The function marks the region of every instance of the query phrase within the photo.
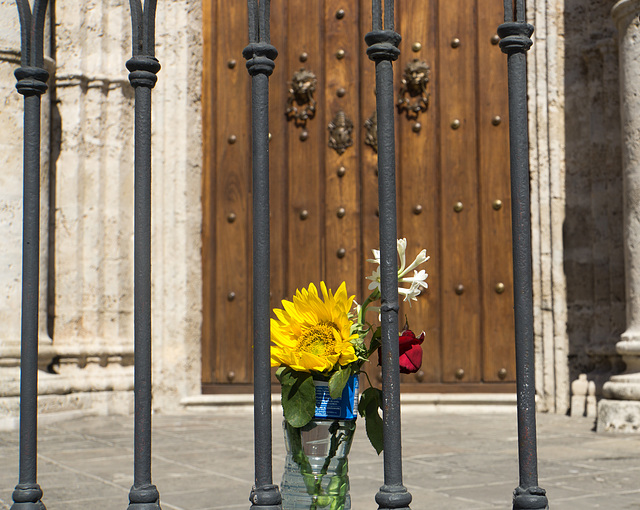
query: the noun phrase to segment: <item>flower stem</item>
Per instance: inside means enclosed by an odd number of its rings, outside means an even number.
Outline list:
[[[358,324],[362,327],[365,323],[365,318],[368,305],[380,298],[380,291],[376,289],[368,296],[361,306],[360,311],[358,317]]]

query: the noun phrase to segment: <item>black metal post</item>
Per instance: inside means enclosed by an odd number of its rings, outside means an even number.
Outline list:
[[[505,23],[498,28],[501,49],[508,57],[510,146],[514,289],[517,395],[518,417],[519,485],[514,491],[513,509],[548,509],[548,503],[545,490],[538,487],[536,431],[533,312],[531,250],[529,149],[527,117],[526,64],[526,53],[532,44],[531,36],[534,28],[525,21],[525,0],[515,0],[515,11],[512,0],[505,0]]]
[[[35,0],[32,13],[28,0],[17,0],[21,32],[21,67],[15,70],[17,91],[24,96],[23,228],[21,347],[20,422],[19,484],[14,489],[12,510],[45,510],[41,500],[43,493],[37,482],[37,428],[38,342],[40,202],[40,132],[41,96],[47,89],[48,74],[44,67],[43,42],[45,18],[48,0]]]
[[[254,434],[255,456],[255,482],[250,495],[251,508],[255,510],[281,509],[281,497],[278,486],[272,481],[272,454],[270,342],[270,236],[269,213],[269,105],[269,78],[275,66],[274,61],[277,56],[277,49],[270,44],[270,0],[248,0],[249,44],[243,51],[248,71],[252,78],[252,169],[253,203],[253,326],[254,364]]]
[[[376,94],[378,129],[378,165],[379,221],[381,261],[380,269],[381,281],[382,374],[384,449],[384,484],[375,497],[379,510],[396,509],[408,509],[413,497],[402,484],[402,470],[399,369],[398,316],[399,305],[398,286],[396,195],[393,70],[392,61],[396,61],[400,53],[398,46],[402,38],[394,30],[394,0],[385,0],[383,26],[381,0],[373,0],[372,5],[373,20],[372,31],[364,37],[368,45],[367,54],[376,64]]]
[[[129,79],[135,90],[134,229],[134,360],[135,367],[134,386],[135,405],[134,420],[134,483],[129,494],[129,510],[160,510],[159,493],[151,481],[151,424],[152,402],[151,329],[151,90],[155,85],[160,65],[155,56],[155,20],[156,0],[145,0],[144,11],[140,0],[130,0],[132,23],[132,57],[125,65],[130,72]]]

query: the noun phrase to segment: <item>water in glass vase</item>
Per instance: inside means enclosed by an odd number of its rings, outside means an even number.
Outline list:
[[[285,420],[283,423],[287,453],[283,477],[281,485],[282,510],[351,510],[351,503],[349,492],[348,467],[347,457],[351,447],[356,426],[355,419],[344,420],[319,419],[315,418],[303,428],[292,427]]]

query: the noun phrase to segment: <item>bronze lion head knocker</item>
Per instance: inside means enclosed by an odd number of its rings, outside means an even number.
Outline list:
[[[294,119],[295,125],[299,127],[304,127],[307,121],[315,116],[316,108],[316,102],[313,96],[317,86],[317,80],[314,73],[303,68],[293,74],[290,85],[287,103],[286,115],[288,119]]]
[[[427,86],[429,82],[430,68],[424,61],[415,59],[408,63],[404,70],[397,105],[398,109],[400,113],[405,112],[408,119],[417,119],[420,112],[425,112],[428,107],[430,94],[427,91]]]

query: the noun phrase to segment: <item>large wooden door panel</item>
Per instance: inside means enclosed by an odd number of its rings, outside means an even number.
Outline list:
[[[287,295],[292,295],[298,282],[319,282],[323,273],[323,239],[324,208],[322,192],[324,185],[324,166],[325,152],[323,148],[325,136],[323,121],[323,108],[317,107],[315,115],[302,127],[291,120],[284,125],[284,111],[274,115],[273,125],[283,128],[288,140],[288,228],[288,254]],[[279,64],[287,68],[286,79],[290,82],[295,72],[303,68],[313,72],[316,77],[321,76],[313,95],[319,106],[323,104],[323,81],[320,73],[323,67],[323,55],[321,42],[322,24],[318,21],[323,19],[322,2],[288,2],[287,46],[280,49],[283,59]],[[271,81],[272,94],[287,94],[288,84]],[[278,255],[273,253],[273,263],[278,264]],[[280,225],[272,225],[275,231]]]
[[[358,70],[360,57],[357,24],[357,9],[343,9],[344,0],[325,0],[323,23],[325,29],[324,43],[318,46],[323,51],[325,76],[324,83],[324,124],[317,129],[324,129],[322,151],[325,155],[324,181],[325,185],[324,215],[325,221],[324,278],[330,288],[336,289],[342,281],[346,282],[348,289],[353,293],[357,292],[360,255],[359,225],[360,213],[360,202],[358,191],[359,129],[360,109],[358,101]],[[336,125],[343,115],[345,121],[354,124],[351,136],[353,144],[342,152],[328,147],[327,136],[329,124]],[[342,9],[343,14],[337,14]]]
[[[496,28],[503,20],[499,10],[492,8],[493,0],[478,0],[477,64],[478,72],[478,105],[477,116],[479,128],[478,146],[479,196],[482,245],[482,285],[483,321],[482,340],[483,362],[483,380],[487,382],[515,381],[515,338],[513,311],[513,295],[511,214],[509,163],[508,112],[508,94],[497,94],[495,90],[505,90],[506,59],[499,47]]]
[[[502,7],[500,0],[407,0],[397,5],[396,25],[403,38],[400,57],[394,66],[396,100],[410,96],[402,83],[403,73],[409,64],[428,65],[428,104],[417,113],[396,109],[398,234],[407,238],[409,258],[425,247],[431,258],[426,265],[429,288],[411,307],[402,304],[400,324],[406,315],[413,330],[426,332],[423,367],[419,373],[402,377],[404,391],[513,391],[514,364],[507,116],[506,59],[493,39]],[[365,278],[375,267],[366,261],[378,244],[377,188],[377,155],[372,144],[375,103],[375,65],[367,58],[364,36],[371,29],[370,1],[325,0],[320,2],[280,2],[271,6],[271,38],[279,53],[270,83],[271,304],[277,308],[299,288],[323,280],[334,290],[345,280],[349,292],[362,301],[368,292]],[[203,390],[209,392],[250,389],[252,365],[251,310],[251,198],[250,81],[240,52],[246,45],[246,5],[209,0],[204,5],[205,58],[203,96],[204,127],[203,230],[204,313],[203,334]],[[315,113],[305,121],[284,114],[290,106],[305,107],[290,99],[293,76],[302,69],[315,76]],[[352,140],[340,149],[330,147],[330,136],[348,138]],[[380,371],[373,359],[367,371],[376,378]]]
[[[478,338],[480,329],[478,205],[477,197],[475,91],[475,2],[440,0],[438,12],[439,28],[438,46],[439,50],[439,80],[437,88],[440,97],[438,103],[440,115],[439,128],[441,135],[440,151],[441,155],[440,170],[441,191],[442,241],[441,256],[443,317],[442,321],[443,381],[448,382],[460,381],[477,382],[481,381],[480,343],[469,338]]]
[[[402,326],[405,313],[410,325],[418,333],[424,329],[427,339],[423,344],[424,353],[422,370],[414,376],[403,377],[404,382],[429,383],[438,383],[442,381],[441,310],[442,303],[438,291],[441,287],[442,273],[437,269],[440,257],[440,207],[439,158],[438,101],[439,95],[435,87],[438,64],[438,43],[437,2],[433,1],[426,3],[420,0],[399,3],[399,31],[403,35],[402,52],[394,71],[396,84],[400,84],[404,70],[410,62],[417,60],[426,63],[430,68],[428,89],[429,95],[429,106],[426,112],[421,112],[414,121],[404,112],[398,114],[398,185],[399,235],[407,239],[409,257],[415,256],[421,248],[426,248],[431,259],[423,266],[429,275],[428,282],[430,289],[409,307],[402,305],[400,321]]]
[[[205,50],[210,59],[205,69],[216,78],[204,94],[208,94],[204,111],[212,115],[206,122],[211,123],[205,143],[206,160],[213,170],[204,181],[203,198],[205,214],[203,221],[205,228],[203,254],[207,291],[204,295],[206,302],[203,336],[210,343],[204,350],[208,356],[203,359],[203,382],[234,382],[247,383],[251,381],[251,343],[247,326],[250,320],[250,233],[249,226],[250,210],[248,170],[250,166],[250,142],[249,103],[239,97],[246,98],[249,92],[249,80],[244,66],[236,60],[246,44],[246,4],[238,3],[231,6],[214,3],[209,11],[213,24]],[[206,314],[213,314],[214,319],[210,321]],[[221,320],[223,316],[234,320]]]

